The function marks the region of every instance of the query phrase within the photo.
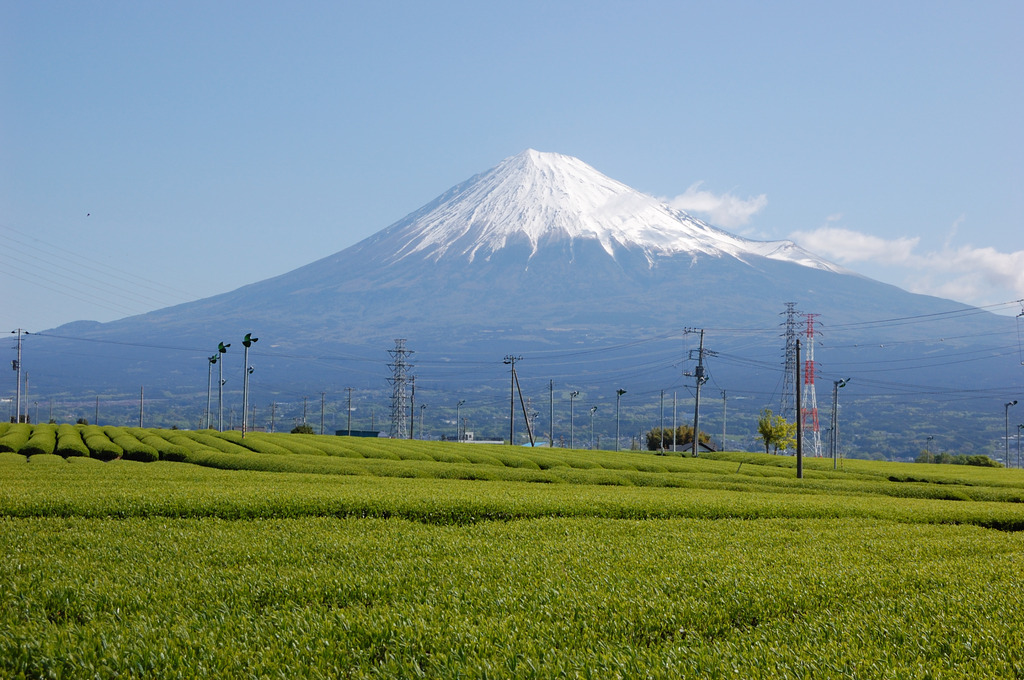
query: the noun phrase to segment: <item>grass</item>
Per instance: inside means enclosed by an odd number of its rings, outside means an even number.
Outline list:
[[[1024,575],[1024,475],[1017,471],[849,461],[837,472],[828,461],[806,460],[806,479],[796,480],[793,459],[755,454],[723,454],[697,459],[644,454],[558,450],[528,451],[450,443],[398,442],[310,436],[228,435],[116,428],[110,434],[158,450],[159,462],[0,451],[0,676],[13,677],[609,678],[863,678],[1024,677]]]

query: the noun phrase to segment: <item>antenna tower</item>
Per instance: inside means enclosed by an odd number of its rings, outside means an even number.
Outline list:
[[[415,378],[409,372],[414,366],[407,360],[414,352],[405,348],[406,339],[395,339],[395,348],[388,351],[394,361],[387,366],[393,370],[393,376],[388,380],[393,386],[392,398],[391,421],[390,437],[399,439],[410,438],[409,422],[406,417],[409,409],[406,387]]]
[[[784,360],[784,373],[779,415],[788,422],[791,420],[795,421],[795,388],[794,377],[796,368],[797,318],[798,314],[795,302],[787,302],[786,306],[783,338],[785,339]]]
[[[818,412],[816,397],[815,382],[816,366],[814,357],[815,335],[815,319],[821,315],[814,313],[803,314],[806,320],[806,357],[804,365],[803,377],[805,398],[801,409],[802,429],[805,447],[809,443],[812,455],[819,458],[822,454]]]

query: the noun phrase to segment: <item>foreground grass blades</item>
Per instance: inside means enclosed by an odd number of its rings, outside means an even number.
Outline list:
[[[838,472],[827,461],[807,461],[807,479],[795,480],[792,458],[730,453],[699,459],[548,449],[536,452],[452,444],[275,437],[240,437],[109,427],[124,452],[152,447],[164,460],[149,462],[42,453],[48,444],[0,456],[0,677],[171,677],[452,678],[646,677],[661,678],[1024,678],[1024,502],[1024,477],[1016,470],[974,470],[850,461]],[[15,443],[47,435],[17,427]],[[99,432],[82,432],[106,453]],[[57,439],[76,440],[65,426]]]
[[[1024,622],[1019,565],[1023,536],[964,526],[928,526],[866,520],[626,520],[548,518],[439,527],[400,519],[317,518],[252,520],[137,518],[123,520],[74,518],[2,519],[0,540],[8,552],[0,567],[0,669],[6,677],[405,677],[875,677],[1020,677]]]

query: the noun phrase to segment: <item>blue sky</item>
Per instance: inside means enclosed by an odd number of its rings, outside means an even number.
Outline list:
[[[986,306],[1024,298],[1024,40],[1024,2],[695,3],[687,2],[303,2],[11,2],[0,9],[0,327],[41,330],[78,319],[109,320],[222,292],[285,272],[345,248],[399,219],[457,183],[528,147],[577,156],[603,173],[741,235],[762,239],[790,238],[848,268],[914,290]]]

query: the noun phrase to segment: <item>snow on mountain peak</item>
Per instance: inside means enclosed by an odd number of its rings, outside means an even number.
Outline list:
[[[486,258],[512,243],[529,242],[532,257],[545,242],[556,240],[596,240],[612,258],[620,248],[641,249],[652,266],[657,257],[683,253],[742,258],[748,254],[796,262],[802,265],[837,271],[836,267],[787,242],[756,242],[738,237],[711,226],[603,174],[575,157],[528,149],[453,188],[429,204],[385,230],[403,244],[396,256],[397,260],[417,253],[430,259],[445,257]]]

